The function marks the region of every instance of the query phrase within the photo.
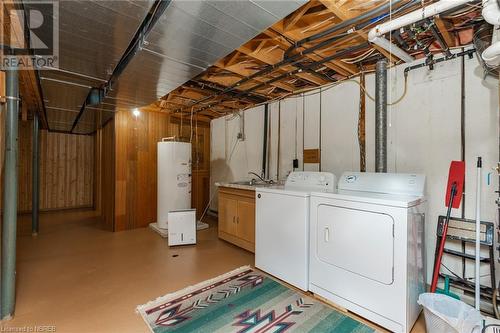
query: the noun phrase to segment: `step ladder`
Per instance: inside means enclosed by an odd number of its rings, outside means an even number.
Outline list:
[[[475,244],[475,220],[451,217],[449,223],[446,238],[446,242],[448,240],[461,242],[461,251],[444,248],[443,253],[450,256],[458,257],[462,259],[462,276],[454,275],[449,275],[439,272],[441,278],[449,278],[450,285],[454,287],[462,290],[466,293],[470,293],[474,294],[475,282],[466,278],[466,264],[467,260],[475,261],[475,254],[466,252],[466,244]],[[491,222],[482,221],[480,232],[481,248],[487,248],[488,256],[480,258],[480,264],[489,264],[491,286],[480,285],[480,291],[481,299],[491,303],[493,299],[496,286],[494,250],[494,224]],[[439,216],[438,220],[436,245],[435,262],[437,258],[439,245],[443,236],[443,225],[447,216]]]

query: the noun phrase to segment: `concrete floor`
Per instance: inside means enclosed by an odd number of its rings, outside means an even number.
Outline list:
[[[17,302],[14,320],[0,323],[2,331],[7,327],[55,326],[56,332],[148,332],[147,327],[135,312],[135,307],[163,295],[217,276],[240,266],[253,264],[253,254],[218,240],[216,228],[212,225],[210,229],[198,232],[198,245],[171,249],[167,246],[166,242],[147,228],[115,233],[99,230],[99,218],[91,211],[68,211],[62,212],[42,213],[40,219],[40,235],[32,239],[30,228],[30,215],[19,216],[19,227],[17,271]],[[425,332],[423,321],[421,317],[411,333]]]

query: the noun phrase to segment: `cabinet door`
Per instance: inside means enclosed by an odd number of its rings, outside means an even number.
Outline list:
[[[255,243],[255,204],[256,203],[244,200],[239,200],[238,203],[237,231],[237,236],[251,243]]]
[[[219,200],[219,230],[232,235],[236,235],[237,226],[236,222],[238,207],[238,201],[234,199],[228,197],[224,195],[220,195]]]

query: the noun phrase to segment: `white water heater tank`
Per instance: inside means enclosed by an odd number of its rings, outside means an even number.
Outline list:
[[[191,143],[162,141],[157,143],[157,219],[158,227],[164,229],[168,229],[168,213],[174,210],[191,209]]]

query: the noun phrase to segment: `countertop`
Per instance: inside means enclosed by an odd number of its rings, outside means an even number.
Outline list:
[[[284,181],[275,181],[271,184],[268,184],[260,182],[259,182],[254,185],[242,184],[238,182],[217,182],[214,184],[218,187],[225,187],[238,189],[255,191],[258,188],[266,188],[274,186],[284,185]]]
[[[214,184],[218,187],[225,187],[238,189],[254,191],[260,185],[250,185],[238,184],[227,182],[217,182]]]

